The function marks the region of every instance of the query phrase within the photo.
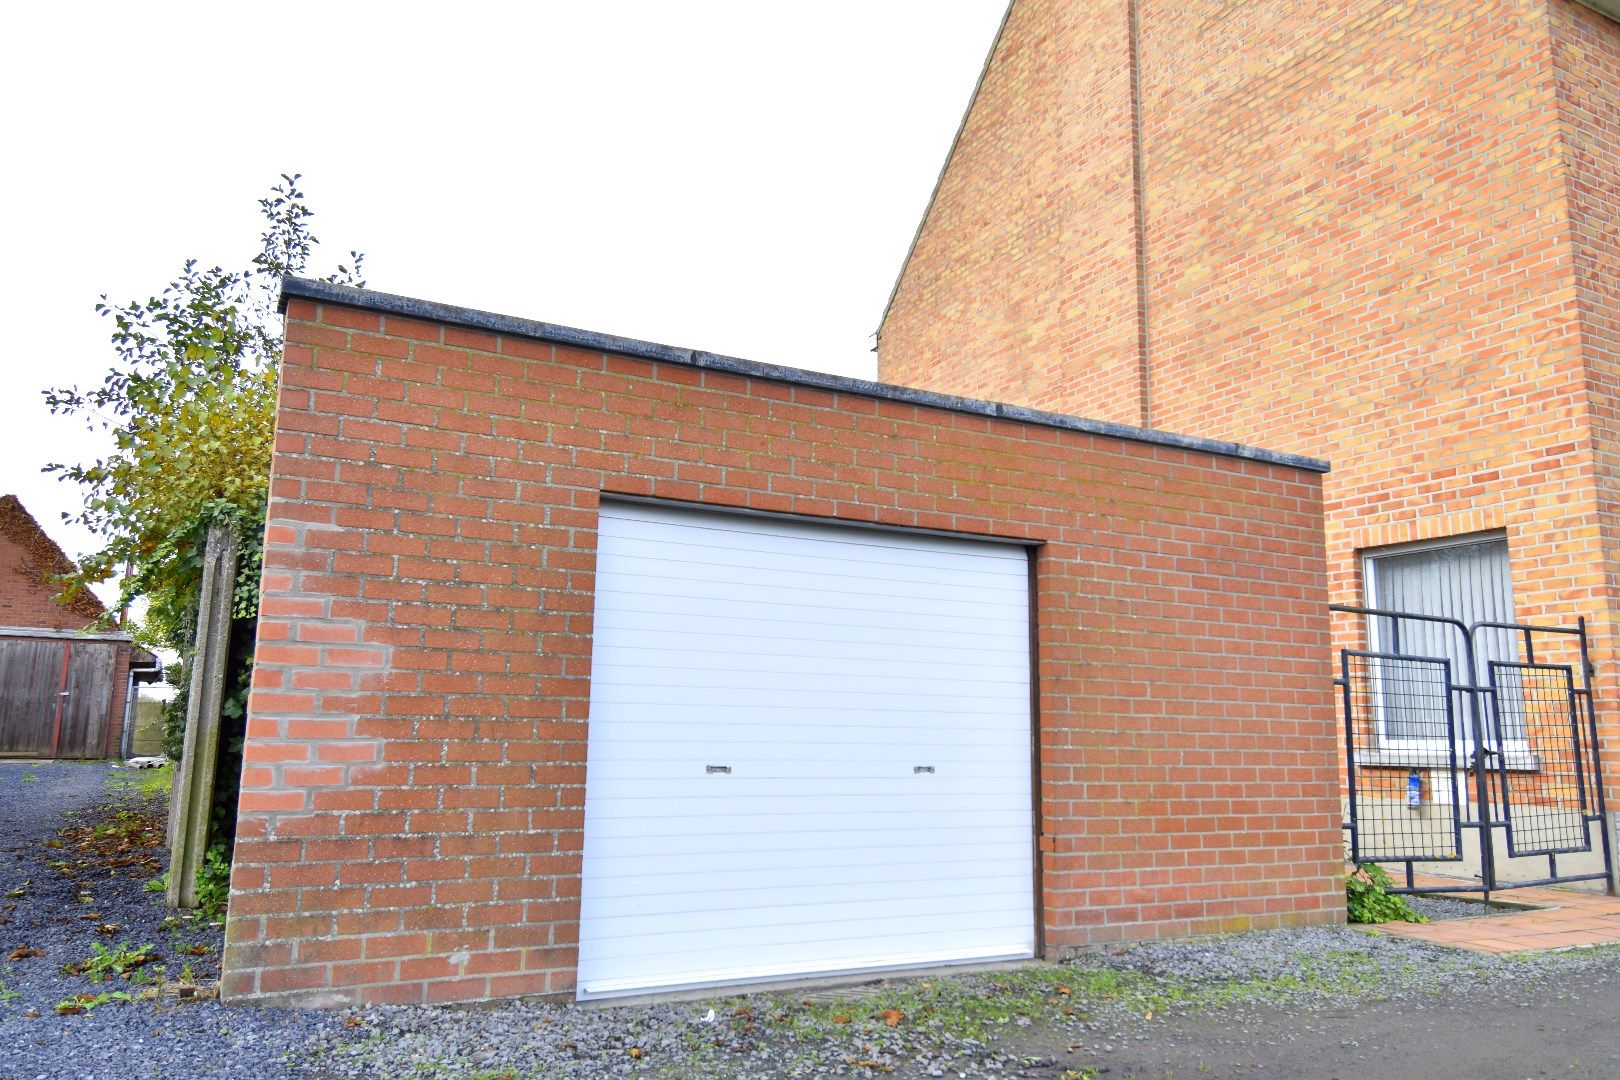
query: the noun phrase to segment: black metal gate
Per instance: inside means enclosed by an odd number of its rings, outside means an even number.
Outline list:
[[[1449,618],[1333,604],[1332,610],[1366,617],[1369,648],[1341,650],[1338,676],[1346,753],[1345,827],[1351,861],[1402,865],[1405,873],[1397,891],[1490,891],[1563,882],[1611,880],[1612,859],[1604,803],[1585,620],[1570,628],[1497,623],[1466,624]],[[1418,864],[1458,864],[1471,878],[1439,888],[1415,882]]]

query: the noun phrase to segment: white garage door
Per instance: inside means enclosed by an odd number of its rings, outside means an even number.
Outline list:
[[[589,735],[579,980],[581,998],[757,979],[1029,956],[1034,950],[1028,556],[1017,546],[626,503],[602,505]]]

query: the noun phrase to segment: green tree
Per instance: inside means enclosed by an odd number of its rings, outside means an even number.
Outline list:
[[[266,223],[258,252],[244,270],[202,269],[191,259],[158,296],[115,305],[103,294],[96,310],[112,321],[116,361],[97,387],[47,389],[45,399],[53,413],[77,418],[110,435],[111,452],[88,464],[51,463],[45,469],[84,487],[83,510],[63,516],[88,527],[105,545],[62,581],[68,595],[123,572],[119,608],[144,597],[148,607],[138,634],[148,644],[172,648],[189,662],[197,623],[204,547],[210,524],[229,523],[237,533],[242,554],[237,577],[207,855],[199,872],[199,890],[216,913],[223,904],[235,825],[246,702],[253,648],[283,330],[275,302],[281,276],[304,273],[318,244],[298,175],[284,175],[259,204]],[[177,759],[183,742],[187,686],[180,680],[182,694],[165,709],[165,749]],[[325,280],[362,287],[363,255],[355,253]]]
[[[259,204],[266,223],[258,252],[244,270],[204,269],[191,259],[158,296],[114,305],[104,294],[96,309],[113,322],[112,342],[118,359],[97,387],[47,389],[44,396],[53,413],[82,418],[92,429],[110,433],[111,452],[88,464],[51,463],[45,469],[84,487],[84,509],[66,517],[89,528],[105,543],[63,583],[69,593],[124,573],[119,607],[144,596],[149,606],[140,632],[147,642],[187,652],[191,644],[200,584],[201,548],[209,524],[224,520],[237,526],[245,549],[235,614],[250,618],[257,598],[259,538],[267,496],[282,328],[275,304],[280,277],[304,272],[317,246],[299,175],[286,175]],[[363,255],[353,253],[327,280],[360,286]]]

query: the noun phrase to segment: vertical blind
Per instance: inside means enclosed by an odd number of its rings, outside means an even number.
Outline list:
[[[1373,608],[1452,618],[1470,626],[1478,622],[1513,622],[1513,603],[1507,543],[1504,537],[1366,556],[1366,569]],[[1450,625],[1407,620],[1373,618],[1373,651],[1450,660],[1452,684],[1485,685],[1492,660],[1511,661],[1518,659],[1515,635],[1508,631],[1482,630],[1475,637],[1475,671],[1469,671],[1462,633]],[[1391,683],[1381,691],[1385,738],[1433,740],[1444,739],[1443,722],[1431,708],[1403,707],[1403,700],[1412,695]],[[1468,715],[1464,696],[1454,697],[1455,723],[1466,725]]]

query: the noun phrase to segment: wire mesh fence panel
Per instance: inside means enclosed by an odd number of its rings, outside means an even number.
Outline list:
[[[1593,778],[1586,764],[1595,758],[1586,742],[1573,672],[1567,665],[1493,662],[1490,666],[1490,682],[1503,741],[1501,779],[1509,854],[1515,856],[1553,854],[1591,850],[1591,840],[1587,822],[1592,810]],[[1515,751],[1523,765],[1512,768]]]
[[[1457,772],[1453,685],[1450,660],[1348,650],[1342,653],[1351,830],[1351,852],[1353,861],[1459,861],[1462,857],[1461,827],[1463,802],[1453,779]]]

